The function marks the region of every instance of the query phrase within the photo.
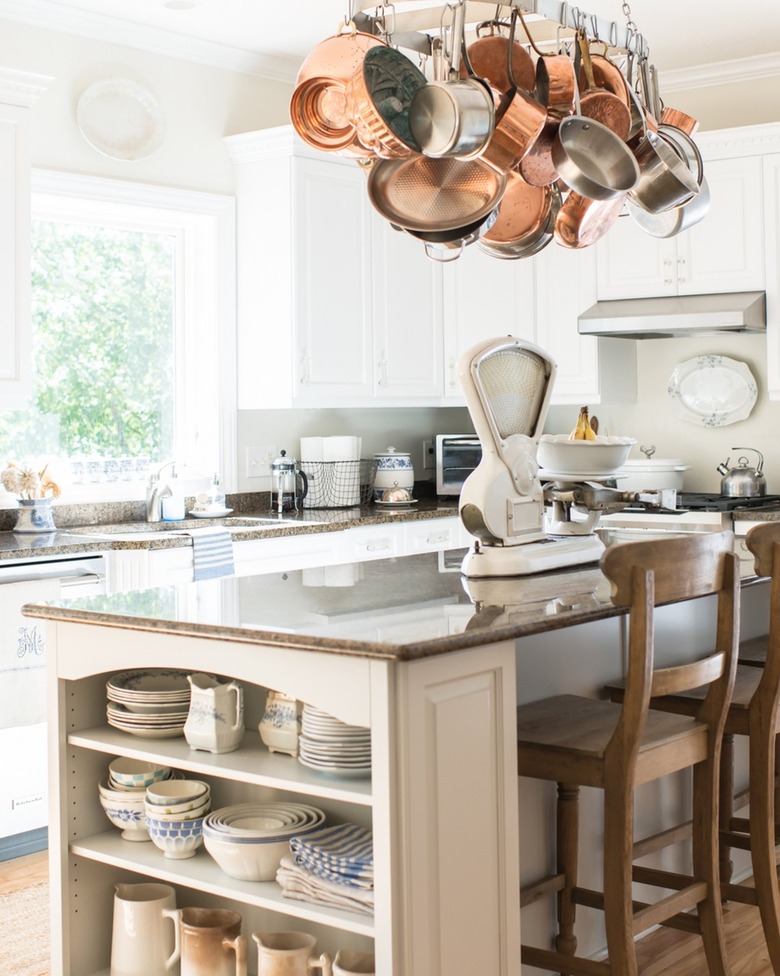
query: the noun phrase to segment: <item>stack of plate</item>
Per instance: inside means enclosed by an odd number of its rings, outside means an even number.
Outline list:
[[[368,728],[350,725],[304,702],[302,716],[302,727],[299,739],[299,762],[310,768],[356,778],[369,778],[371,771],[371,734]]]
[[[107,720],[109,725],[137,736],[149,738],[166,738],[183,735],[183,728],[188,715],[191,689],[187,679],[189,672],[176,670],[146,669],[121,672],[112,676],[107,683]]]

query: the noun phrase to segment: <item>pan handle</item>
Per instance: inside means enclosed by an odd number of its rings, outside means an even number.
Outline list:
[[[462,254],[465,245],[462,240],[458,247],[441,248],[430,242],[424,240],[425,253],[428,258],[438,263],[448,263],[457,260]]]

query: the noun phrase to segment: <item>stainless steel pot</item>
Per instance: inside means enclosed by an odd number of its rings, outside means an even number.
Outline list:
[[[721,494],[728,497],[753,497],[765,495],[767,490],[766,480],[762,470],[763,464],[763,455],[756,449],[740,447],[732,447],[733,451],[749,451],[758,455],[759,461],[755,468],[750,467],[747,457],[738,457],[737,467],[729,469],[729,459],[718,465],[716,470],[723,476],[721,483]]]

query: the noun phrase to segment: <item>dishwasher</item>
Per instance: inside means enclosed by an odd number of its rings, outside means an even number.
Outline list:
[[[0,758],[0,861],[42,849],[47,846],[47,735],[45,622],[23,616],[22,607],[28,603],[105,593],[105,562],[102,554],[70,558],[38,559],[0,563]]]

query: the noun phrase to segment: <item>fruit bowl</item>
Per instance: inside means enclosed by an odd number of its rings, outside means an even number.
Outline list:
[[[612,475],[624,464],[636,440],[630,437],[608,436],[599,435],[595,440],[570,440],[567,434],[543,435],[538,444],[537,459],[541,478],[568,477],[573,479],[592,478],[602,478]]]

